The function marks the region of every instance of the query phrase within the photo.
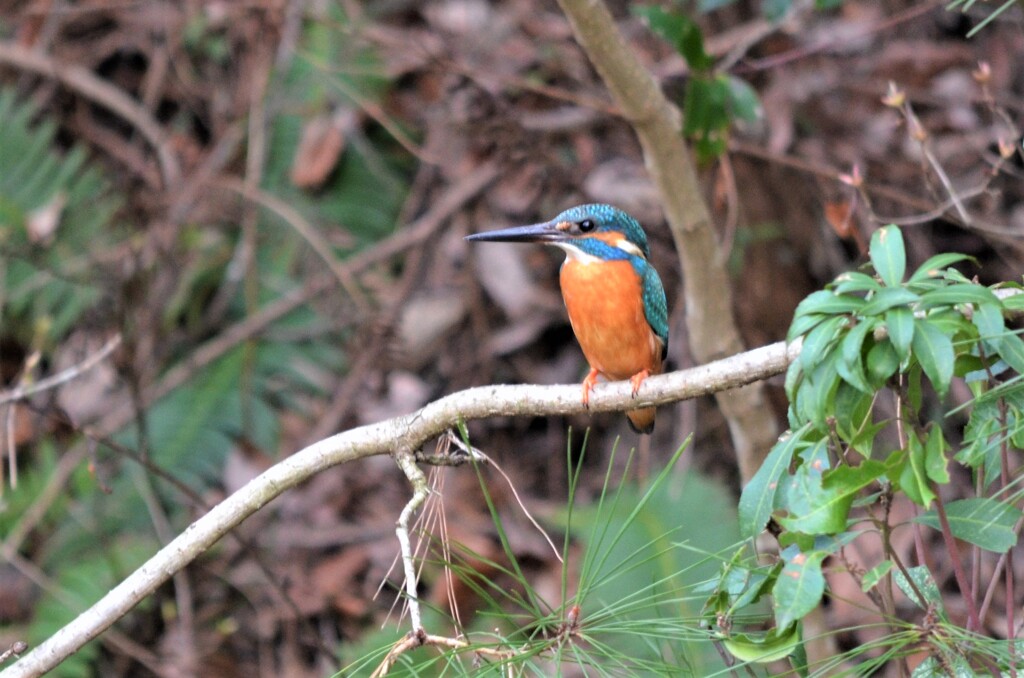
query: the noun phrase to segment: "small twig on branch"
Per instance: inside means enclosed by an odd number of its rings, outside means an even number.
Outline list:
[[[23,678],[44,674],[109,627],[180,569],[186,566],[242,521],[280,494],[323,470],[345,462],[404,449],[410,451],[462,421],[498,416],[541,416],[582,413],[588,410],[580,401],[578,384],[551,386],[525,385],[497,385],[471,388],[434,401],[414,413],[342,432],[312,445],[279,462],[210,510],[96,603],[1,674],[0,678]],[[740,387],[782,373],[799,353],[799,341],[789,345],[780,342],[701,366],[647,378],[634,398],[629,381],[598,385],[590,398],[590,412],[622,411],[639,407],[669,403]]]
[[[122,335],[118,334],[113,337],[97,352],[83,361],[64,370],[57,374],[34,383],[19,384],[13,388],[0,392],[0,406],[27,398],[37,393],[57,387],[76,378],[96,366],[120,345]],[[17,472],[14,427],[15,406],[10,406],[7,410],[7,426],[6,426],[10,473],[11,488],[17,487]],[[3,493],[3,482],[4,478],[2,462],[0,462],[0,497]]]
[[[501,661],[509,659],[515,655],[515,650],[501,650],[491,647],[471,645],[466,639],[455,638],[411,632],[396,643],[382,662],[371,675],[371,678],[381,678],[387,674],[401,655],[414,649],[425,646],[430,646],[448,649],[471,649],[474,654]]]
[[[28,648],[27,642],[22,641],[16,641],[6,650],[0,653],[0,663],[4,662],[12,656],[17,656],[25,652]]]
[[[214,182],[215,186],[232,191],[255,203],[275,213],[303,238],[323,261],[342,287],[362,313],[367,313],[371,310],[369,301],[364,293],[358,286],[351,273],[338,257],[330,243],[299,211],[286,202],[247,183],[235,178],[223,178]]]
[[[4,391],[0,391],[0,405],[26,398],[46,390],[52,389],[76,378],[96,366],[114,351],[121,344],[121,335],[117,334],[106,342],[101,349],[78,364],[72,366],[50,377],[41,380],[35,383],[17,387]]]
[[[415,572],[415,564],[409,534],[410,520],[430,494],[426,478],[417,465],[412,451],[407,448],[397,449],[394,455],[396,462],[406,476],[413,488],[413,495],[402,511],[396,525],[396,533],[400,546],[404,573],[407,602],[413,633],[418,634],[423,632],[417,589],[418,578]]]

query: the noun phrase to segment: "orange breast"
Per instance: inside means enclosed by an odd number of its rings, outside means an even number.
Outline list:
[[[654,374],[661,372],[661,344],[646,320],[643,306],[640,281],[629,261],[583,262],[570,258],[562,266],[560,276],[561,289],[572,327],[589,364],[610,380],[624,380],[645,369]]]

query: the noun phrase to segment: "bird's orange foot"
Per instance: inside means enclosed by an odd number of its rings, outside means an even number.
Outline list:
[[[636,397],[641,384],[650,374],[649,369],[645,369],[635,374],[630,378],[630,382],[632,385],[632,396]]]
[[[590,392],[596,384],[599,373],[596,369],[591,368],[588,374],[585,378],[582,384],[582,401],[585,406],[589,407]]]

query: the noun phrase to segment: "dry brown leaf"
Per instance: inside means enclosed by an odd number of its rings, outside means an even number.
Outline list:
[[[840,198],[842,199],[826,201],[824,205],[824,214],[826,219],[836,234],[843,239],[850,239],[854,224],[853,204],[851,200]]]
[[[311,574],[311,582],[314,589],[322,594],[337,610],[350,617],[362,617],[370,611],[370,601],[362,596],[361,576],[365,574],[371,560],[363,548],[348,548],[337,554],[326,557],[319,561]]]
[[[299,188],[312,190],[318,188],[324,184],[337,165],[346,146],[345,127],[353,120],[353,113],[345,111],[340,114],[320,115],[306,122],[292,164],[290,176],[293,185]]]

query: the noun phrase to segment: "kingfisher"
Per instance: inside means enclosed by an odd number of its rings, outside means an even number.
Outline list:
[[[586,204],[567,209],[550,221],[470,235],[465,239],[473,241],[536,242],[552,245],[564,250],[566,257],[560,269],[560,286],[571,325],[590,368],[582,384],[582,402],[588,406],[591,392],[599,376],[611,381],[630,379],[634,398],[645,378],[663,371],[668,345],[668,325],[666,296],[659,275],[649,262],[650,252],[645,232],[636,219],[620,209],[607,204]],[[629,410],[626,414],[631,427],[638,433],[653,432],[656,411],[654,406]]]

